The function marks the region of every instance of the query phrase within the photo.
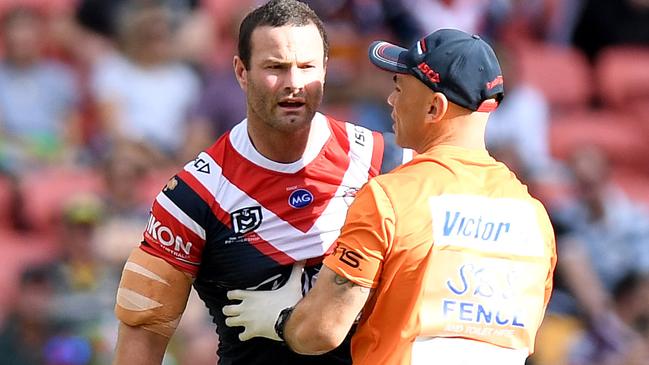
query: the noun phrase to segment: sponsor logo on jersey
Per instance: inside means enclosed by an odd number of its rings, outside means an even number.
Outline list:
[[[507,198],[497,198],[469,195],[442,195],[429,198],[433,224],[433,236],[435,244],[462,247],[476,250],[480,252],[542,257],[544,244],[537,222],[536,212],[533,205],[529,201]]]
[[[296,189],[289,195],[288,202],[291,207],[298,209],[306,207],[312,203],[314,198],[313,194],[309,191],[305,189]]]
[[[362,256],[356,252],[347,249],[338,245],[334,250],[332,254],[334,257],[338,257],[339,260],[354,269],[360,267],[360,260],[363,260]]]
[[[520,308],[516,308],[514,304],[520,302],[515,298],[520,294],[516,288],[517,278],[521,275],[501,264],[481,267],[473,264],[464,264],[457,271],[455,277],[449,278],[446,283],[446,287],[450,296],[443,299],[442,307],[443,315],[458,322],[489,325],[503,326],[526,327],[523,321],[524,315]]]
[[[260,206],[255,206],[253,207],[246,207],[235,211],[231,213],[231,218],[233,229],[235,233],[241,235],[255,230],[261,225],[262,221],[262,212]]]
[[[171,252],[177,255],[189,255],[191,250],[192,244],[191,242],[184,242],[182,238],[174,233],[169,227],[163,225],[160,221],[156,220],[155,216],[151,215],[146,228],[146,233],[154,240],[167,248]]]
[[[194,162],[193,165],[196,169],[198,171],[206,174],[210,174],[210,163],[201,158],[197,158]]]
[[[368,131],[364,128],[359,126],[355,126],[354,129],[354,143],[362,147],[364,147],[366,143],[366,131]]]

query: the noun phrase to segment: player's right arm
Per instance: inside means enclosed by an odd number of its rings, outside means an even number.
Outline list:
[[[197,274],[206,240],[206,221],[212,216],[208,194],[196,192],[205,190],[195,177],[197,167],[194,162],[189,162],[185,169],[171,179],[158,195],[152,205],[150,218],[144,232],[142,244],[132,251],[124,267],[117,295],[115,310],[116,317],[120,320],[120,330],[113,364],[133,364],[137,365],[160,364],[170,338],[173,334],[185,309],[193,280]]]
[[[179,322],[186,305],[191,287],[192,279],[190,275],[179,270],[164,260],[147,253],[137,247],[132,252],[124,267],[117,295],[115,313],[120,322],[118,338],[113,364],[160,365],[169,340],[173,334]]]
[[[117,343],[113,365],[126,364],[153,365],[157,365],[161,364],[169,339],[168,338],[149,331],[141,327],[133,327],[120,322]]]

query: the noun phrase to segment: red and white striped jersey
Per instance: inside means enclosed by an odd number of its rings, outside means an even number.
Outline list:
[[[271,352],[277,364],[312,364],[322,360],[329,364],[350,363],[346,350],[339,358],[303,357],[293,353],[279,343],[264,339],[254,339],[243,343],[238,340],[239,329],[225,326],[221,308],[229,303],[226,297],[227,289],[254,289],[265,290],[281,287],[288,278],[293,262],[307,260],[305,289],[309,288],[319,269],[323,255],[330,250],[342,227],[348,207],[356,192],[373,176],[390,170],[403,161],[404,152],[381,134],[350,123],[337,121],[318,113],[314,117],[306,149],[301,159],[289,164],[278,163],[267,159],[254,149],[247,132],[247,120],[241,122],[172,178],[155,200],[141,246],[144,251],[164,259],[176,267],[195,276],[194,286],[214,317],[221,343],[219,354],[221,364],[247,364],[266,363]]]

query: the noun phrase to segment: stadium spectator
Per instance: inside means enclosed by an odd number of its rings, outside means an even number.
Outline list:
[[[55,333],[55,329],[49,314],[49,304],[53,294],[53,289],[48,270],[43,267],[26,269],[20,276],[20,284],[12,311],[9,316],[4,322],[0,331],[0,354],[3,364],[10,365],[40,365],[45,364],[44,349],[48,341]]]
[[[564,232],[556,238],[561,259],[558,265],[558,281],[548,308],[551,319],[544,330],[557,336],[574,337],[576,326],[582,326],[596,331],[601,346],[618,350],[630,330],[619,317],[615,309],[614,289],[631,273],[649,273],[649,217],[643,208],[633,203],[611,179],[610,163],[602,151],[592,146],[583,146],[576,149],[567,163],[574,182],[574,193],[572,198],[558,201],[553,212],[553,218]],[[555,354],[560,357],[569,356],[562,352],[570,350],[569,346]],[[548,349],[550,357],[554,350]]]
[[[628,45],[649,46],[649,3],[645,0],[626,0],[618,1],[596,0],[584,0],[583,9],[579,16],[573,38],[573,44],[584,52],[591,60],[595,60],[600,51],[608,46],[621,45]]]
[[[0,163],[7,170],[19,173],[23,170],[62,161],[67,156],[73,156],[78,145],[78,104],[79,98],[76,75],[64,65],[43,57],[45,32],[43,26],[44,16],[34,7],[16,5],[6,10],[0,20],[0,33],[4,47],[4,56],[0,65]]]
[[[595,326],[591,326],[588,331],[584,332],[572,347],[569,357],[569,365],[646,365],[649,358],[649,330],[647,326],[649,319],[649,276],[636,273],[629,273],[615,287],[612,294],[615,313],[627,330],[619,334],[614,344],[602,338],[602,334],[610,330],[605,323],[600,323]]]
[[[88,343],[88,360],[105,363],[112,353],[111,346],[114,342],[111,338],[115,333],[107,328],[116,327],[116,322],[112,314],[112,308],[114,304],[114,296],[119,276],[119,268],[107,265],[97,253],[97,238],[96,229],[104,214],[104,208],[100,197],[92,194],[72,195],[63,205],[61,215],[60,247],[61,255],[52,262],[48,273],[53,289],[49,310],[51,317],[59,326],[59,337],[50,345],[53,346],[51,356],[57,357],[57,352],[66,349],[78,351],[77,358],[83,358],[82,343]]]
[[[550,108],[543,94],[533,86],[520,79],[520,72],[515,58],[508,49],[503,47],[498,54],[503,71],[503,76],[507,83],[507,97],[499,107],[491,114],[486,133],[486,144],[491,149],[506,149],[511,148],[520,161],[521,165],[517,172],[521,172],[524,180],[533,180],[548,174],[552,165],[552,159],[550,155],[548,134],[550,125]]]
[[[566,242],[572,243],[563,245],[562,250],[583,249],[592,263],[597,276],[607,292],[611,293],[616,284],[630,271],[649,272],[649,217],[645,209],[631,201],[612,180],[610,163],[603,151],[593,146],[584,146],[576,149],[568,163],[569,169],[574,179],[574,190],[573,199],[563,201],[553,214],[553,218],[566,227],[568,231]]]
[[[163,3],[155,1],[126,2],[120,9],[117,27],[117,42],[121,52],[100,62],[93,71],[92,84],[93,96],[98,105],[100,119],[113,145],[123,140],[141,143],[149,147],[154,165],[159,165],[176,159],[185,141],[185,127],[190,107],[197,97],[200,85],[198,78],[190,68],[176,60],[173,47],[172,12]]]

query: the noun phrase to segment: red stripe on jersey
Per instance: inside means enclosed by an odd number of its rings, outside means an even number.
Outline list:
[[[372,132],[373,140],[373,149],[371,162],[371,166],[369,172],[369,178],[377,176],[380,172],[383,158],[384,148],[384,140],[382,134],[377,132]]]
[[[184,170],[177,175],[177,176],[192,188],[203,200],[207,202],[213,212],[218,220],[232,230],[230,214],[223,209],[213,198],[209,191],[190,173]],[[295,262],[292,258],[276,248],[263,239],[254,232],[249,232],[243,236],[252,244],[250,245],[278,263],[284,265],[291,264]]]
[[[230,218],[230,214],[221,208],[219,204],[215,200],[213,196],[192,174],[185,170],[184,170],[177,174],[177,175],[182,181],[189,185],[192,190],[197,193],[202,200],[206,202],[219,221],[231,229]]]
[[[223,176],[245,193],[280,218],[302,232],[307,232],[315,223],[325,209],[337,190],[350,163],[349,152],[349,143],[344,128],[344,124],[330,120],[329,126],[333,133],[330,139],[313,161],[299,171],[293,174],[279,172],[266,169],[251,162],[237,152],[231,144],[229,140],[220,146],[215,146],[206,151],[222,169]],[[289,205],[289,195],[299,189],[305,189],[313,195],[313,202],[302,208],[295,208]],[[336,139],[333,144],[331,138]]]
[[[199,268],[198,266],[183,262],[176,259],[165,251],[162,251],[160,247],[154,242],[144,237],[144,240],[148,245],[142,244],[139,248],[148,253],[156,257],[160,258],[164,260],[181,271],[186,272],[195,277],[197,275]]]
[[[270,244],[253,231],[244,234],[244,237],[250,242],[252,247],[263,253],[266,256],[270,258],[276,262],[282,265],[286,265],[291,264],[295,262],[295,260],[286,254]]]

